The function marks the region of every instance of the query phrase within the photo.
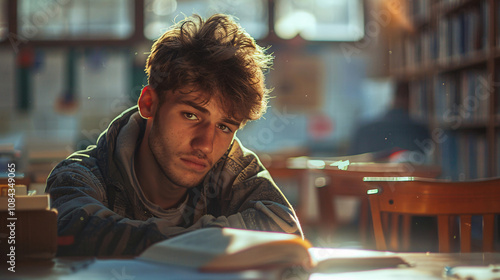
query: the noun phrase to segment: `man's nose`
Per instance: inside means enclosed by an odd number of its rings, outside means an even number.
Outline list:
[[[201,151],[205,154],[210,154],[213,150],[214,141],[215,133],[215,125],[209,124],[211,123],[207,123],[201,125],[197,127],[195,134],[195,136],[192,141],[192,146],[193,148]]]

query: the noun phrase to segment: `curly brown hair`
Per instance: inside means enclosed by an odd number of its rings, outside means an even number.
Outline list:
[[[192,87],[206,94],[206,101],[209,101],[212,97],[216,98],[228,115],[242,122],[242,126],[249,120],[257,120],[265,113],[270,89],[266,88],[264,81],[264,73],[272,66],[273,56],[266,53],[267,49],[260,47],[250,35],[230,16],[222,14],[216,14],[205,20],[198,15],[194,14],[174,25],[159,38],[153,45],[146,64],[149,85],[158,92],[162,101],[166,90],[174,92],[187,86]]]

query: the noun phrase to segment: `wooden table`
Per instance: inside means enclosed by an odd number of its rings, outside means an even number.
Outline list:
[[[0,279],[88,279],[83,277],[90,277],[94,279],[200,279],[267,279],[290,280],[308,279],[312,280],[319,279],[349,279],[353,280],[380,279],[448,279],[442,276],[446,267],[463,266],[486,266],[500,263],[500,253],[453,253],[449,254],[437,253],[399,253],[398,255],[410,263],[411,267],[403,267],[350,272],[327,273],[329,274],[317,273],[299,276],[295,274],[280,274],[261,271],[248,271],[239,273],[219,274],[200,273],[177,267],[170,267],[137,261],[132,259],[99,259],[94,261],[90,258],[58,258],[43,262],[18,263],[15,273],[8,272],[4,263],[0,267]]]

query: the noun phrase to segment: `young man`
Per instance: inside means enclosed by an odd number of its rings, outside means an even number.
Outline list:
[[[205,227],[231,227],[302,234],[299,223],[292,208],[255,155],[241,145],[234,133],[248,121],[259,119],[266,109],[268,91],[265,86],[263,72],[271,66],[272,58],[227,15],[214,15],[205,21],[196,15],[175,25],[154,43],[146,67],[149,83],[143,90],[136,106],[125,111],[111,123],[107,130],[101,134],[96,145],[75,153],[55,167],[48,178],[46,191],[51,194],[52,204],[58,211],[58,233],[60,237],[59,255],[137,255],[153,243],[186,232]]]

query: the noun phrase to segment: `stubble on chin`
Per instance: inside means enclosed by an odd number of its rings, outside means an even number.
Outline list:
[[[185,188],[192,188],[198,186],[204,179],[208,172],[204,172],[203,174],[188,170],[180,167],[181,162],[175,163],[178,161],[180,161],[181,155],[175,155],[170,157],[166,156],[161,152],[155,151],[154,147],[151,151],[154,158],[158,167],[162,174],[162,179],[166,181],[165,183],[172,184],[178,187]]]

